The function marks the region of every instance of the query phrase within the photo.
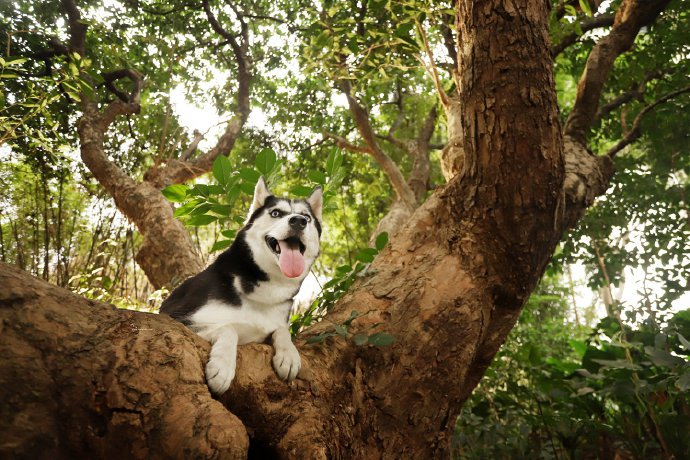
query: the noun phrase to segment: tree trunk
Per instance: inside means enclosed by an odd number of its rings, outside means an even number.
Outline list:
[[[297,341],[304,367],[297,380],[289,385],[276,379],[270,364],[271,348],[265,345],[240,346],[237,377],[221,401],[229,411],[212,399],[204,384],[203,370],[209,345],[166,317],[123,311],[82,299],[2,265],[0,271],[3,350],[11,358],[0,364],[4,405],[0,449],[34,457],[106,456],[115,452],[141,458],[170,456],[232,458],[246,455],[248,438],[254,452],[286,458],[442,458],[448,454],[456,416],[510,330],[550,258],[562,231],[564,166],[548,40],[546,3],[535,0],[524,0],[515,5],[495,0],[457,3],[462,49],[458,57],[462,88],[456,114],[463,133],[450,132],[452,139],[462,139],[463,163],[459,173],[415,211],[407,225],[373,263],[367,277],[360,279],[323,321],[310,329]],[[354,341],[338,336],[310,345],[304,339],[344,323],[354,311],[358,315],[349,328],[349,334],[385,332],[395,337],[393,346],[355,345]]]
[[[202,261],[196,250],[189,234],[181,222],[174,217],[172,205],[168,202],[158,189],[146,181],[137,183],[115,164],[108,159],[103,150],[105,130],[109,124],[104,121],[104,115],[99,113],[97,105],[93,102],[84,104],[84,113],[78,125],[80,139],[82,160],[94,176],[113,198],[119,210],[136,225],[143,238],[136,260],[145,272],[154,288],[173,285],[199,272],[203,267]]]

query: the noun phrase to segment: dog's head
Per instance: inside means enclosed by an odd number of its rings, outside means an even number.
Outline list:
[[[253,200],[245,228],[247,242],[251,248],[254,259],[261,269],[274,276],[283,276],[300,280],[306,277],[312,264],[319,254],[323,197],[321,187],[317,187],[306,200],[277,198],[268,190],[262,176],[256,184]]]

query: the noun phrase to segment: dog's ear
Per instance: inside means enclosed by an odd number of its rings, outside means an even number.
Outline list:
[[[310,206],[315,218],[320,222],[322,222],[323,193],[322,187],[318,185],[315,189],[307,199],[307,202]]]
[[[249,211],[248,220],[254,212],[258,209],[264,205],[267,198],[273,194],[268,190],[265,181],[262,175],[257,182],[254,192],[253,201]]]

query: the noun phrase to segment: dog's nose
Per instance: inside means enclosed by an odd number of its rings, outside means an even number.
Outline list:
[[[301,216],[294,216],[289,219],[289,226],[296,230],[302,230],[306,228],[307,224],[307,220],[305,217]]]

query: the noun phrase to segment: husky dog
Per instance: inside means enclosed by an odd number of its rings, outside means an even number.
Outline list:
[[[245,226],[239,231],[233,244],[207,268],[177,287],[163,303],[160,311],[185,324],[213,345],[206,368],[206,378],[211,391],[220,395],[228,389],[235,375],[237,346],[252,342],[264,342],[271,336],[275,352],[272,362],[277,375],[284,380],[294,380],[301,366],[300,356],[290,337],[288,322],[293,299],[320,250],[322,207],[322,190],[318,186],[306,200],[276,198],[269,191],[262,177],[255,187],[253,200]]]

